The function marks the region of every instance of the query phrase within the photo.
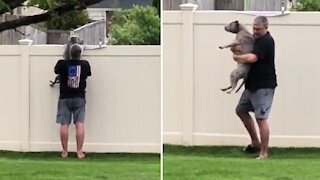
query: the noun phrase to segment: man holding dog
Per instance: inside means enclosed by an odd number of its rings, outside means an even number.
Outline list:
[[[252,153],[260,152],[257,159],[264,159],[268,157],[269,131],[268,118],[271,108],[275,90],[277,86],[277,79],[274,60],[275,54],[275,48],[274,41],[268,30],[268,19],[263,16],[259,16],[254,19],[253,28],[253,32],[255,39],[254,48],[252,52],[248,54],[236,55],[235,52],[241,50],[241,46],[237,46],[230,49],[233,53],[233,58],[236,62],[247,63],[252,63],[252,65],[245,84],[245,90],[242,95],[236,108],[236,113],[242,121],[250,136],[252,142],[243,150]],[[260,133],[260,139],[258,138],[253,119],[248,112],[254,112]]]
[[[80,159],[85,157],[82,148],[84,140],[84,130],[85,108],[86,101],[85,96],[86,80],[88,76],[91,76],[91,71],[90,64],[84,60],[80,60],[82,51],[82,49],[80,45],[76,43],[70,46],[70,52],[71,59],[67,60],[59,60],[56,65],[54,69],[55,73],[59,75],[60,83],[60,93],[58,105],[57,119],[56,122],[61,124],[60,129],[60,137],[63,151],[62,149],[61,157],[66,158],[68,155],[68,128],[71,123],[71,118],[73,118],[73,121],[76,127],[77,156]]]

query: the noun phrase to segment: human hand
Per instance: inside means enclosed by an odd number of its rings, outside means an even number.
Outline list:
[[[233,60],[238,63],[245,63],[247,62],[242,59],[244,58],[243,55],[235,54],[234,52],[233,56]]]
[[[238,44],[238,45],[231,46],[230,49],[231,50],[233,54],[238,54],[242,52],[242,46]]]
[[[233,53],[233,60],[237,62],[237,58],[239,56],[235,53]]]

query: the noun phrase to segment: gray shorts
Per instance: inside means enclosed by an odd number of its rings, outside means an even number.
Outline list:
[[[63,125],[68,124],[68,126],[71,122],[72,116],[74,124],[78,122],[84,122],[85,114],[85,108],[86,100],[83,98],[78,97],[76,98],[71,98],[59,99],[58,104],[57,117],[56,122]]]
[[[256,120],[257,119],[267,119],[271,109],[273,100],[274,94],[275,89],[272,89],[268,88],[266,89],[260,89],[254,92],[250,92],[249,90],[245,90],[242,95],[236,108],[236,113],[247,112],[254,112]]]

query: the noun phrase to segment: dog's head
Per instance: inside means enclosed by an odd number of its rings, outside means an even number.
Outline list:
[[[83,40],[79,38],[76,36],[71,36],[69,42],[71,44],[75,44],[75,43],[83,45],[84,44]]]
[[[225,30],[232,33],[238,33],[240,30],[240,25],[239,21],[234,21],[225,26]]]
[[[69,42],[69,43],[74,44],[78,42],[79,40],[80,39],[76,36],[71,36]]]

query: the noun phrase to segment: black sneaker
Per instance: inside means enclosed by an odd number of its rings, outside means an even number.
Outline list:
[[[258,153],[260,150],[260,148],[255,147],[250,144],[245,148],[243,150],[244,152],[249,153]]]

